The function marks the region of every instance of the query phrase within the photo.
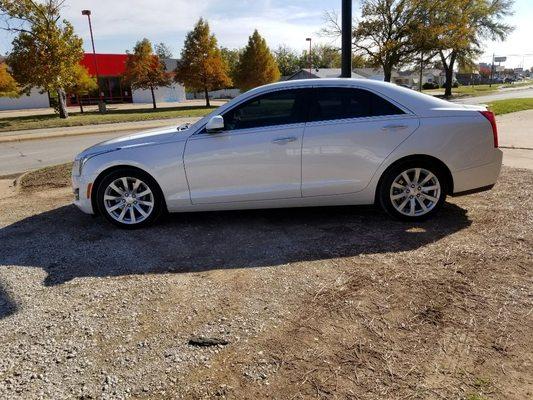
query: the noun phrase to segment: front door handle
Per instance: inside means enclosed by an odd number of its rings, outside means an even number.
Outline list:
[[[290,137],[283,137],[274,139],[272,142],[276,144],[280,144],[280,145],[296,141],[297,139],[297,137],[292,136]]]
[[[408,125],[398,124],[390,124],[392,125],[387,125],[382,128],[382,130],[386,131],[393,130],[403,130],[408,128]]]

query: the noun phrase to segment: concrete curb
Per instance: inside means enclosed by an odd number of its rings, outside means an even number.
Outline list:
[[[135,130],[135,128],[129,127],[120,127],[116,128],[109,128],[95,131],[62,133],[59,132],[55,134],[28,134],[12,135],[0,137],[0,143],[5,143],[35,140],[79,136],[115,132],[128,131]],[[152,129],[165,126],[166,125],[149,125],[147,126],[139,127],[139,130],[148,129]]]
[[[507,146],[503,145],[505,146],[497,146],[502,149],[521,150],[533,150],[533,148],[527,147],[509,146]]]

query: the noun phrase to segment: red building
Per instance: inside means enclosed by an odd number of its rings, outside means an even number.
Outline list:
[[[85,53],[81,63],[89,72],[91,76],[96,76],[96,61],[97,63],[99,80],[98,81],[100,93],[106,103],[132,103],[132,91],[130,86],[124,83],[122,77],[124,73],[127,56],[126,54],[96,54],[96,58],[92,53]],[[95,92],[82,97],[81,101],[84,105],[91,104],[97,104],[99,99],[99,92]],[[75,95],[69,95],[68,100],[69,105],[78,105],[78,100]]]

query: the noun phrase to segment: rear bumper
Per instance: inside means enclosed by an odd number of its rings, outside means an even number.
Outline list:
[[[465,169],[464,170],[452,172],[454,184],[454,191],[453,196],[458,196],[475,193],[491,189],[496,182],[501,170],[503,153],[500,149],[494,149],[494,157],[492,162],[477,167]]]
[[[468,190],[461,192],[456,192],[452,194],[453,197],[457,197],[464,196],[481,192],[491,190],[494,186],[494,184],[490,184],[492,185],[489,185],[473,189]]]

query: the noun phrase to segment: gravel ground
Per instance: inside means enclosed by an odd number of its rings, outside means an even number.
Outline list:
[[[153,228],[129,232],[114,229],[99,218],[83,215],[70,204],[70,188],[31,186],[3,192],[0,202],[0,399],[228,398],[233,399],[275,398],[280,399],[524,399],[533,397],[533,203],[533,172],[505,168],[494,191],[450,200],[436,218],[421,224],[394,222],[372,207],[352,207],[205,213],[172,216]]]

